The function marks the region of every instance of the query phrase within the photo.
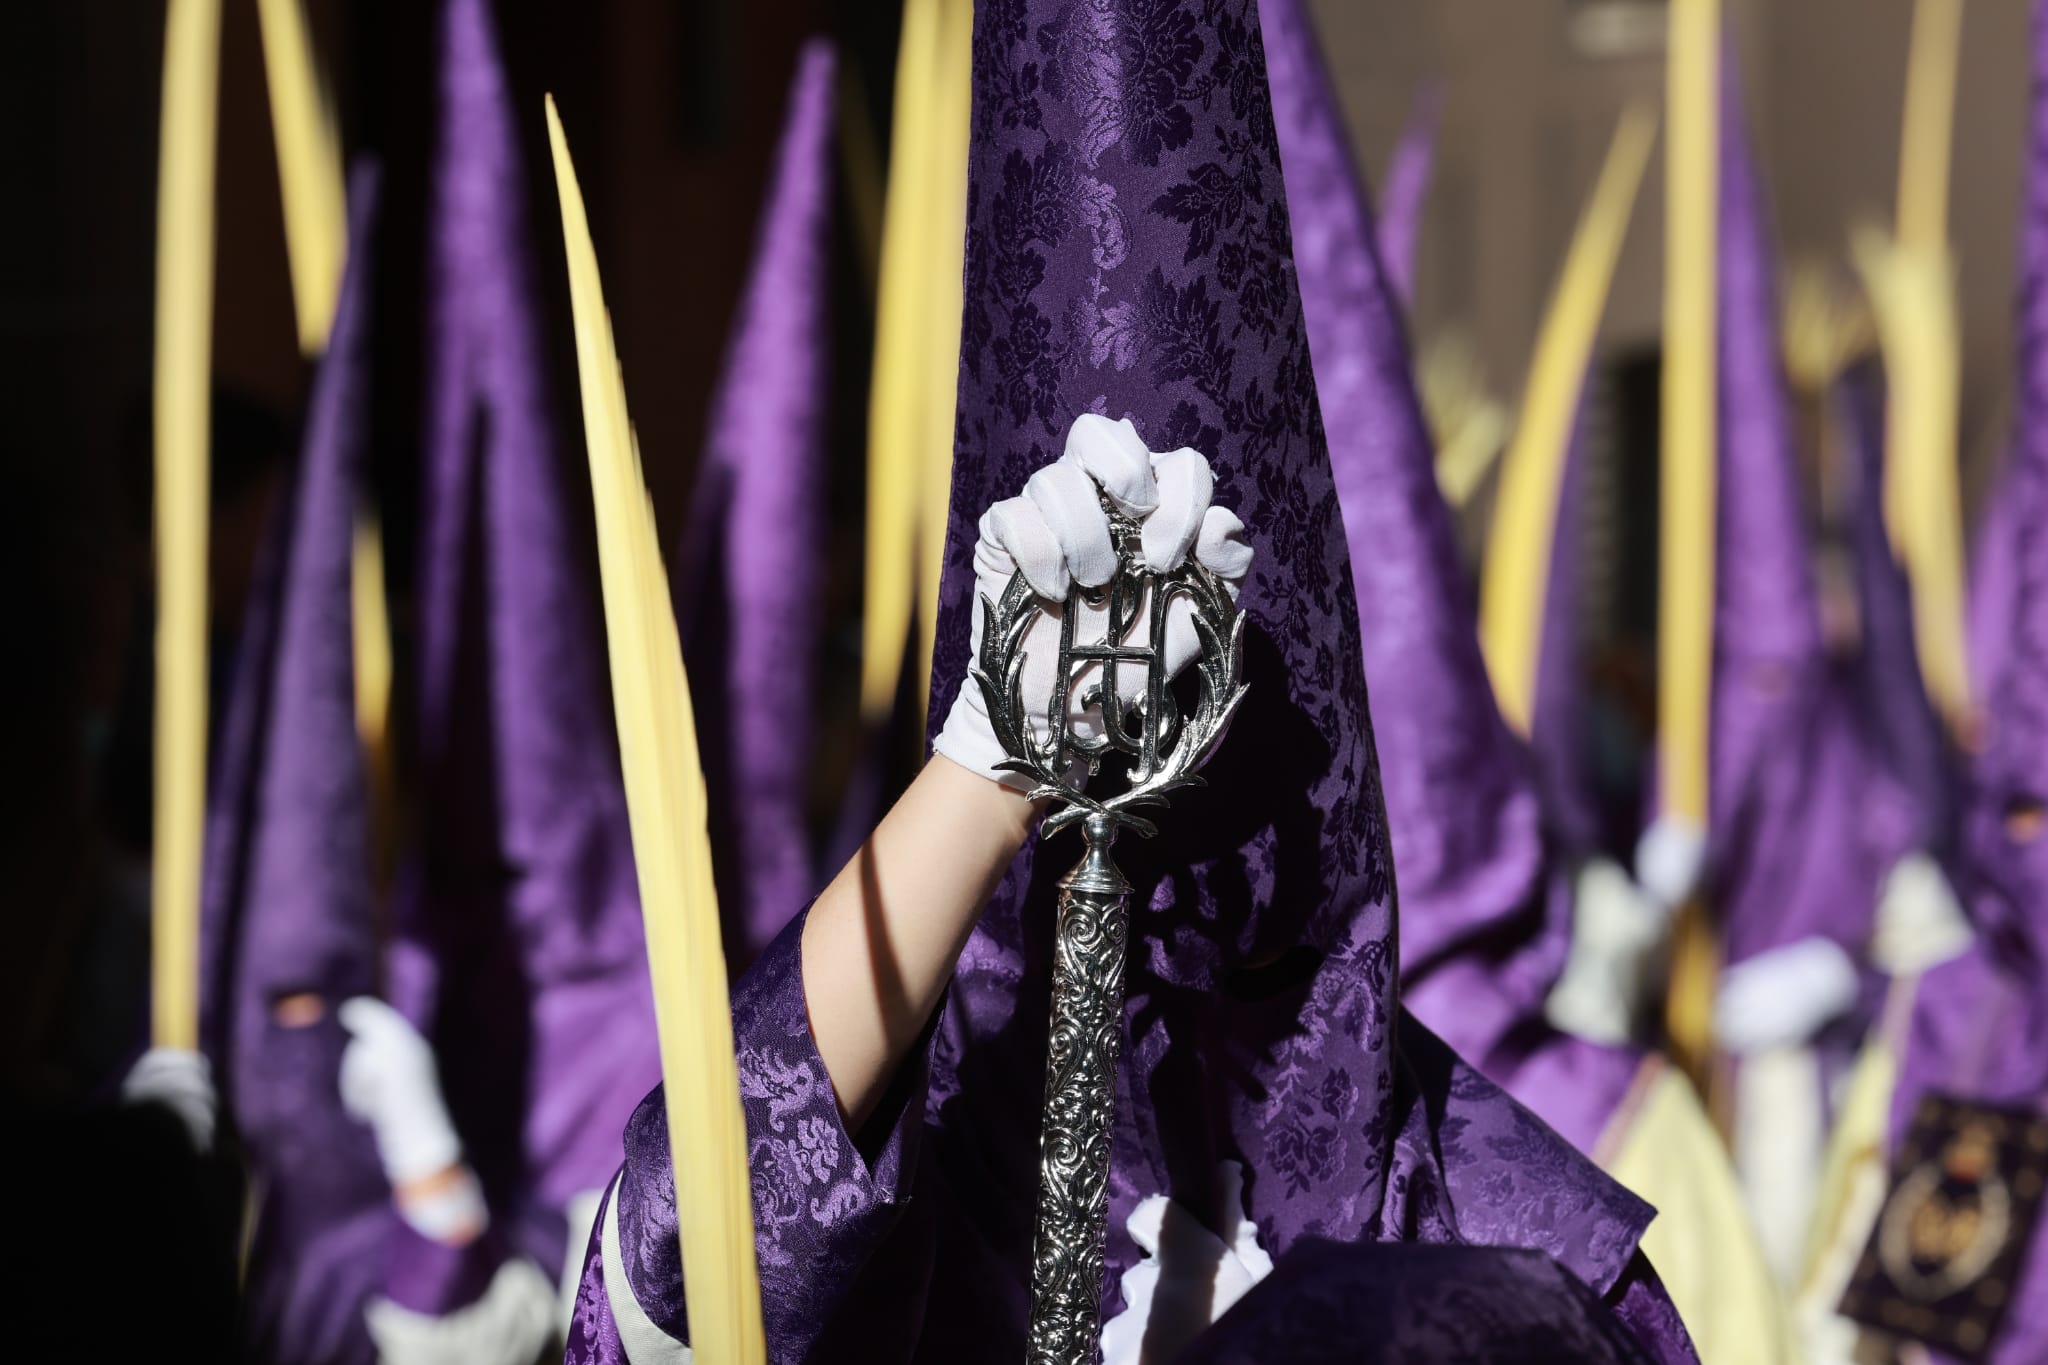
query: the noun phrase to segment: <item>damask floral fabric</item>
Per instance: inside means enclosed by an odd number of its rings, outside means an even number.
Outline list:
[[[1067,426],[1082,411],[1131,418],[1152,449],[1194,445],[1213,461],[1216,501],[1241,515],[1259,554],[1244,588],[1250,695],[1199,788],[1177,796],[1155,839],[1120,844],[1116,858],[1134,885],[1125,1044],[1113,1146],[1105,1312],[1119,1308],[1118,1278],[1140,1253],[1123,1228],[1139,1199],[1162,1192],[1216,1226],[1218,1159],[1240,1159],[1261,1243],[1279,1255],[1304,1239],[1501,1243],[1548,1251],[1611,1305],[1642,1303],[1657,1359],[1691,1359],[1682,1329],[1653,1311],[1662,1293],[1631,1270],[1649,1210],[1399,1013],[1392,866],[1366,696],[1351,570],[1309,362],[1255,0],[986,0],[976,6],[966,292],[952,500],[930,714],[942,718],[966,672],[976,518],[1059,453]],[[927,1089],[912,1062],[901,1108],[857,1148],[840,1129],[803,1017],[794,927],[763,957],[735,1003],[773,1358],[943,1362],[1021,1356],[1050,980],[1053,883],[1080,852],[1071,841],[1023,851],[969,941],[936,1026]],[[631,1133],[619,1224],[637,1299],[664,1325],[681,1313],[666,1149],[646,1108]],[[605,1359],[585,1329],[571,1359]]]
[[[1533,758],[1498,712],[1474,627],[1471,587],[1458,556],[1450,511],[1437,487],[1433,446],[1417,394],[1401,308],[1376,247],[1374,219],[1308,17],[1298,0],[1262,0],[1279,147],[1285,164],[1309,341],[1357,588],[1364,664],[1374,682],[1374,711],[1403,912],[1400,930],[1402,1000],[1480,1068],[1534,1107],[1584,1151],[1594,1148],[1642,1062],[1639,1053],[1585,1043],[1548,1026],[1542,1006],[1564,967],[1572,915],[1573,861],[1547,836]]]
[[[1183,1365],[1390,1365],[1418,1361],[1455,1361],[1473,1365],[1535,1365],[1566,1361],[1596,1365],[1647,1362],[1652,1359],[1594,1295],[1553,1260],[1536,1252],[1335,1243],[1309,1239],[1280,1261],[1271,1274],[1180,1359]]]
[[[202,917],[204,1043],[254,1178],[267,1190],[253,1231],[244,1296],[245,1342],[252,1358],[368,1363],[375,1356],[361,1318],[362,1306],[385,1286],[379,1254],[398,1223],[369,1133],[343,1110],[336,1083],[345,1037],[331,1015],[309,1028],[286,1028],[272,1016],[279,996],[312,990],[335,1000],[374,988],[375,939],[368,865],[368,794],[356,730],[350,626],[350,563],[353,509],[368,453],[367,417],[379,190],[374,167],[359,167],[350,184],[352,252],[338,298],[329,349],[315,376],[302,457],[265,554],[232,690],[209,806]]]

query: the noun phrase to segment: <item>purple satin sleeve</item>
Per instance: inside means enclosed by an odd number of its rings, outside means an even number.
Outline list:
[[[1699,1358],[1680,1315],[1648,1258],[1638,1249],[1620,1279],[1605,1298],[1617,1318],[1650,1358],[1664,1365],[1697,1365]]]
[[[738,984],[733,1003],[735,1041],[748,1142],[764,1320],[771,1359],[803,1359],[904,1209],[924,1116],[929,1042],[914,1049],[880,1111],[863,1128],[859,1142],[846,1129],[811,1031],[801,982],[802,915],[784,929]],[[677,1222],[675,1182],[662,1089],[657,1087],[641,1104],[625,1128],[625,1165],[608,1199],[616,1199],[625,1281],[652,1322],[678,1341],[688,1337]],[[619,1359],[596,1248],[605,1221],[601,1213],[585,1265],[569,1361]]]

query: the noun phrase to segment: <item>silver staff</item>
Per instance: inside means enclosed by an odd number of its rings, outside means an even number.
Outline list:
[[[1168,791],[1203,783],[1198,774],[1242,700],[1241,647],[1245,619],[1220,578],[1190,555],[1181,568],[1161,575],[1143,564],[1139,525],[1104,500],[1119,561],[1115,576],[1103,588],[1074,588],[1062,614],[1056,686],[1045,705],[1050,735],[1036,743],[1022,689],[1023,641],[1042,605],[1021,572],[1013,576],[999,602],[983,599],[983,647],[970,675],[981,686],[996,736],[1010,757],[998,767],[1023,773],[1037,781],[1031,798],[1056,797],[1063,805],[1041,825],[1046,837],[1078,822],[1087,840],[1082,861],[1060,882],[1027,1354],[1028,1365],[1089,1365],[1097,1352],[1116,1070],[1120,1053],[1129,884],[1109,855],[1120,827],[1151,837],[1158,827],[1133,811],[1165,804]],[[1180,596],[1189,600],[1199,643],[1197,705],[1183,717],[1163,665],[1167,607]],[[1066,723],[1081,673],[1100,665],[1080,703],[1101,706],[1102,733],[1077,737]],[[1112,750],[1129,758],[1129,786],[1104,800],[1084,790]],[[1100,641],[1076,641],[1076,625],[1087,607],[1102,608],[1107,627]],[[1126,705],[1118,688],[1120,667],[1144,668],[1143,699]],[[1068,775],[1078,761],[1086,770],[1078,785]]]

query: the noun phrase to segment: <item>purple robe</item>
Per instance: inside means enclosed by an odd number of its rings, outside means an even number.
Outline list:
[[[533,234],[554,229],[531,212],[522,131],[538,119],[538,105],[516,110],[487,0],[447,0],[440,14],[439,133],[428,200],[424,460],[418,661],[419,853],[403,874],[392,963],[394,1001],[435,1045],[449,1107],[494,1212],[518,1249],[553,1271],[565,1259],[563,1207],[580,1191],[600,1188],[620,1159],[619,1128],[659,1073],[652,1005],[599,622],[595,554],[580,451],[559,418]]]
[[[336,1082],[345,1036],[332,1015],[334,1004],[376,988],[368,794],[356,724],[350,603],[353,518],[365,467],[377,178],[366,166],[350,179],[351,249],[327,350],[314,378],[300,465],[273,524],[251,604],[210,793],[202,916],[204,976],[202,1033],[223,1104],[240,1138],[260,1200],[245,1282],[245,1347],[252,1361],[369,1362],[373,1355],[360,1310],[383,1287],[381,1256],[398,1223],[369,1133],[343,1110]],[[280,997],[315,992],[327,1001],[327,1016],[310,1027],[286,1028],[272,1014]]]
[[[1979,934],[1969,951],[1925,974],[1915,997],[1893,1108],[1894,1139],[1902,1135],[1921,1097],[1933,1091],[1989,1104],[2048,1111],[2048,835],[2041,832],[2038,812],[2048,800],[2048,516],[2048,6],[2036,6],[2028,184],[2023,211],[2019,332],[2019,426],[2005,484],[2009,514],[1998,523],[2010,536],[2008,593],[1995,620],[2004,645],[1998,671],[1978,681],[1984,701],[1985,737],[1960,798],[1961,842],[1956,861],[1956,888]],[[2048,1239],[2036,1225],[2004,1325],[1987,1358],[1996,1365],[2038,1361],[2048,1352]],[[2030,831],[2024,811],[2036,812]]]
[[[1407,1365],[1420,1361],[1458,1362],[1462,1365],[1548,1365],[1566,1360],[1591,1365],[1654,1360],[1587,1289],[1553,1260],[1534,1252],[1327,1242],[1311,1239],[1297,1246],[1191,1350],[1174,1358],[1177,1365]]]
[[[1724,926],[1726,960],[1733,963],[1818,935],[1860,956],[1885,875],[1910,847],[1864,819],[1865,794],[1889,777],[1853,697],[1853,682],[1831,664],[1823,645],[1796,460],[1795,441],[1777,339],[1778,312],[1762,190],[1748,146],[1739,81],[1731,50],[1723,59],[1720,209],[1719,455],[1707,886]]]
[[[814,39],[801,54],[745,294],[718,392],[685,540],[681,623],[712,799],[712,833],[728,958],[738,968],[751,961],[818,886],[805,800],[812,765],[824,534],[826,369],[829,326],[828,267],[836,60],[830,43]]]
[[[1860,629],[1854,669],[1854,698],[1887,780],[1872,784],[1863,795],[1863,819],[1885,846],[1904,851],[1919,849],[1946,858],[1953,842],[1953,796],[1957,779],[1944,727],[1921,680],[1915,640],[1910,580],[1891,548],[1883,511],[1885,448],[1884,389],[1873,366],[1860,365],[1839,377],[1830,396],[1854,463],[1855,492],[1850,538],[1855,570]]]
[[[1399,1011],[1391,862],[1366,698],[1352,581],[1303,331],[1256,4],[1249,0],[1032,0],[1007,8],[977,6],[962,365],[932,716],[941,718],[966,671],[976,518],[1059,452],[1066,428],[1085,410],[1132,417],[1155,450],[1190,444],[1213,459],[1216,500],[1241,514],[1259,554],[1243,587],[1250,693],[1201,790],[1177,799],[1156,837],[1117,850],[1134,890],[1125,1043],[1112,1159],[1105,1313],[1122,1306],[1118,1277],[1139,1254],[1124,1224],[1141,1197],[1165,1192],[1213,1225],[1217,1160],[1240,1159],[1261,1243],[1278,1256],[1305,1239],[1472,1244],[1546,1251],[1603,1300],[1659,1360],[1690,1360],[1690,1345],[1635,1246],[1651,1212]],[[842,1128],[803,1010],[798,921],[739,983],[733,1009],[771,1360],[952,1361],[1022,1355],[1050,983],[1052,885],[1079,853],[1071,844],[1023,850],[972,935],[934,1029],[857,1145]],[[634,1116],[616,1200],[621,1266],[588,1259],[569,1360],[618,1359],[606,1277],[671,1337],[686,1331],[665,1118],[657,1094]]]
[[[1562,972],[1569,943],[1572,867],[1546,838],[1534,765],[1498,711],[1488,682],[1451,520],[1435,479],[1433,449],[1415,389],[1400,312],[1375,248],[1371,213],[1309,25],[1296,0],[1264,0],[1276,116],[1317,388],[1349,542],[1396,874],[1402,893],[1402,999],[1464,1056],[1538,1112],[1583,1151],[1591,1151],[1627,1095],[1643,1059],[1636,1051],[1590,1044],[1554,1029],[1543,1018],[1543,1002]]]

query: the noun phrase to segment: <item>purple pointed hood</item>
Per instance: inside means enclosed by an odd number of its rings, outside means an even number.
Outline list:
[[[1984,704],[1984,741],[1971,766],[1961,806],[1962,839],[1955,886],[1980,935],[1969,952],[1927,974],[1918,993],[1894,1111],[1895,1130],[1901,1132],[1921,1094],[1934,1090],[1997,1104],[2039,1107],[2048,1091],[2048,833],[2041,814],[2048,805],[2048,525],[2048,7],[2037,7],[2034,26],[2034,78],[2019,301],[2018,420],[2013,452],[2003,487],[2009,506],[2011,580],[1999,630],[2005,642],[2001,669],[1978,681]],[[2048,1337],[2048,1293],[2021,1291],[2004,1335],[2013,1351],[1995,1351],[1993,1360],[2034,1359]],[[2037,1287],[2048,1274],[2037,1232],[2025,1278]]]
[[[1884,876],[1903,848],[1864,820],[1862,797],[1885,774],[1847,682],[1831,668],[1822,643],[1787,389],[1779,353],[1774,270],[1762,186],[1750,151],[1732,46],[1723,59],[1720,210],[1719,466],[1707,886],[1724,924],[1726,959],[1733,962],[1818,934],[1855,953],[1863,947]]]
[[[753,959],[818,888],[805,800],[812,759],[826,470],[824,454],[829,318],[828,280],[836,57],[830,43],[813,39],[800,54],[752,266],[716,398],[681,560],[686,567],[682,626],[713,798],[713,830],[729,957],[737,967]]]
[[[268,1189],[251,1245],[245,1293],[247,1338],[259,1358],[368,1360],[372,1353],[359,1310],[382,1283],[375,1253],[390,1230],[388,1191],[367,1131],[343,1111],[336,1084],[344,1037],[331,1012],[342,999],[376,990],[378,948],[367,781],[356,723],[350,545],[367,464],[377,181],[364,167],[349,186],[351,248],[326,353],[314,377],[298,471],[278,512],[245,629],[210,799],[204,907],[205,1039],[217,1083],[255,1175]],[[303,992],[324,997],[327,1015],[308,1027],[284,1027],[272,1015],[278,999]]]
[[[1431,81],[1419,92],[1412,117],[1394,150],[1381,198],[1377,242],[1389,285],[1405,314],[1413,307],[1418,253],[1428,194],[1433,179],[1443,99],[1442,87]]]
[[[1400,310],[1375,248],[1372,217],[1311,32],[1304,22],[1287,25],[1302,42],[1273,40],[1268,49],[1308,337],[1360,611],[1359,622],[1402,911],[1400,933],[1402,994],[1412,1009],[1463,1054],[1500,1080],[1513,1068],[1499,1052],[1510,1037],[1539,1024],[1542,1001],[1564,967],[1570,903],[1547,895],[1549,870],[1533,766],[1495,705],[1473,621],[1470,585],[1458,557],[1450,513],[1435,480],[1433,449],[1416,392]]]
[[[1891,549],[1883,511],[1885,452],[1884,388],[1874,365],[1862,364],[1839,376],[1829,397],[1853,462],[1854,490],[1851,537],[1860,621],[1854,691],[1870,746],[1890,778],[1864,793],[1864,821],[1901,854],[1917,849],[1944,856],[1949,851],[1955,778],[1942,723],[1922,683],[1915,643],[1910,580]]]
[[[439,129],[428,199],[424,485],[419,628],[420,855],[401,916],[394,994],[436,1043],[451,1110],[497,1207],[536,1211],[530,1249],[547,1265],[560,1261],[558,1209],[576,1192],[601,1186],[620,1160],[619,1132],[637,1100],[659,1077],[645,953],[605,668],[593,540],[577,445],[566,437],[550,353],[523,132],[539,119],[539,103],[516,104],[488,0],[445,0],[440,22]]]
[[[1239,601],[1247,613],[1247,700],[1200,788],[1176,797],[1153,840],[1127,840],[1116,856],[1135,886],[1121,1089],[1112,1163],[1107,1307],[1118,1304],[1117,1275],[1137,1257],[1124,1222],[1140,1197],[1163,1191],[1212,1216],[1216,1159],[1234,1155],[1250,1170],[1249,1209],[1276,1256],[1307,1234],[1350,1240],[1539,1241],[1603,1293],[1616,1283],[1640,1229],[1643,1208],[1399,1012],[1392,865],[1367,705],[1352,575],[1302,321],[1265,58],[1283,95],[1301,88],[1278,74],[1313,51],[1296,6],[1165,0],[1028,0],[1011,8],[977,6],[962,368],[931,716],[943,717],[966,673],[976,520],[1061,451],[1068,426],[1083,411],[1131,418],[1154,450],[1193,445],[1213,461],[1216,500],[1241,514],[1258,554]],[[941,1167],[972,1187],[972,1243],[1003,1266],[1028,1266],[1049,986],[1054,882],[1079,857],[1076,843],[1028,846],[994,895],[962,958],[940,1027],[931,1073]]]
[[[1558,491],[1530,722],[1529,746],[1536,762],[1547,822],[1568,851],[1582,856],[1607,846],[1609,832],[1596,779],[1582,622],[1583,528],[1589,458],[1583,389],[1580,416],[1574,426]]]

